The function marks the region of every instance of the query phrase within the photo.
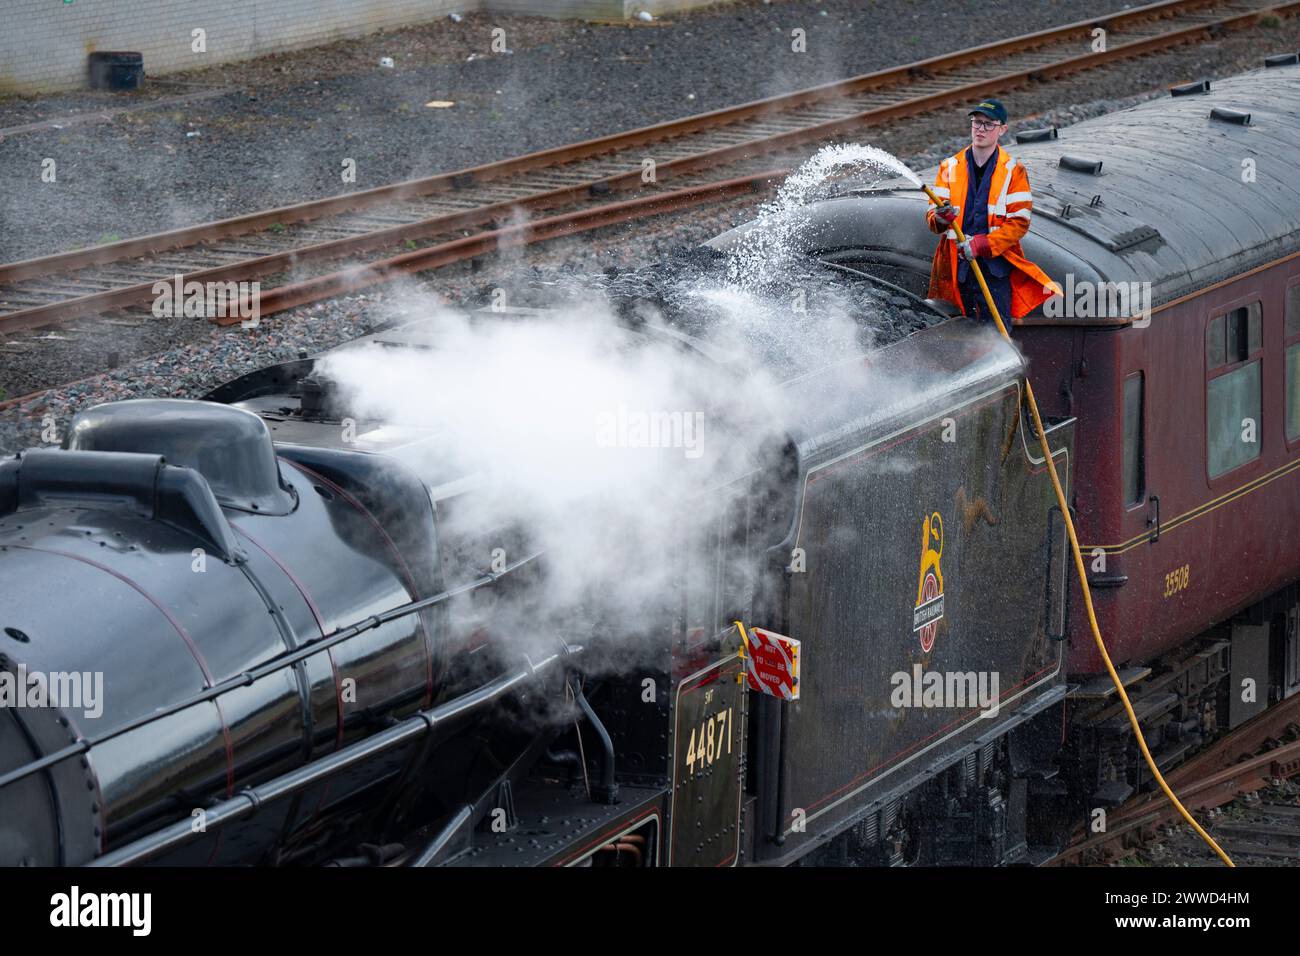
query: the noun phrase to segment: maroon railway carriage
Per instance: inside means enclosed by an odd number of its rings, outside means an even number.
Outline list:
[[[1032,255],[1038,255],[1066,293],[1015,331],[1030,362],[1030,377],[1045,413],[1077,415],[1080,431],[1076,508],[1097,618],[1115,663],[1145,664],[1222,622],[1232,645],[1232,687],[1251,677],[1260,688],[1253,706],[1233,707],[1233,725],[1267,705],[1266,682],[1276,699],[1300,689],[1296,649],[1296,582],[1300,575],[1300,177],[1300,66],[1288,62],[1069,129],[1055,142],[1021,148],[1035,196]],[[1076,585],[1069,662],[1075,675],[1103,671]],[[1045,150],[1061,156],[1055,163],[1038,160]]]

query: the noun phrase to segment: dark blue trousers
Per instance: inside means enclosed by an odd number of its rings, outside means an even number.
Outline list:
[[[967,317],[992,324],[993,320],[973,270],[967,270],[967,274],[960,287],[963,306]],[[983,267],[988,260],[979,260],[987,284],[1000,314],[1007,325],[1012,322],[1010,276],[998,277],[991,275],[990,270]]]

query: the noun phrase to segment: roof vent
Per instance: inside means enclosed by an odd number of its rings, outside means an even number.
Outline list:
[[[1265,58],[1264,62],[1265,68],[1300,64],[1300,53],[1288,53],[1269,56]]]
[[[1238,125],[1249,125],[1251,118],[1250,113],[1229,109],[1216,107],[1211,109],[1210,116],[1211,119]]]
[[[1020,131],[1015,134],[1016,144],[1020,144],[1055,140],[1058,138],[1058,128],[1054,126],[1050,127]]]
[[[1061,155],[1059,163],[1061,168],[1092,175],[1099,175],[1102,169],[1103,161],[1068,155]]]
[[[1170,94],[1175,97],[1200,94],[1209,93],[1211,88],[1211,84],[1209,79],[1203,79],[1196,82],[1184,84],[1170,88]]]
[[[1161,240],[1161,235],[1157,228],[1143,224],[1133,229],[1113,236],[1106,244],[1109,249],[1114,252],[1120,252],[1154,240]]]

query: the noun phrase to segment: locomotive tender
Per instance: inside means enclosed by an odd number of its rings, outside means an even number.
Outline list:
[[[508,527],[466,540],[453,517],[474,502],[474,476],[421,470],[439,436],[383,427],[344,441],[345,400],[307,358],[236,378],[200,401],[148,400],[101,405],[78,415],[62,449],[32,450],[0,467],[0,672],[105,675],[101,714],[69,706],[0,706],[0,863],[464,865],[1012,864],[1050,856],[1090,806],[1116,802],[1147,782],[1077,609],[1060,515],[1021,398],[1027,374],[1041,399],[1051,450],[1076,512],[1100,624],[1159,760],[1170,762],[1300,687],[1296,628],[1300,567],[1300,193],[1300,65],[1291,62],[1085,123],[1013,152],[1028,167],[1037,202],[1025,252],[1071,290],[1129,281],[1150,292],[1150,314],[1033,314],[1015,329],[1019,349],[922,299],[932,245],[919,192],[882,190],[830,199],[807,210],[806,253],[932,310],[933,325],[889,346],[785,377],[772,402],[804,408],[779,442],[751,448],[675,516],[683,547],[666,552],[676,584],[646,628],[635,668],[613,668],[601,634],[545,634],[521,648],[463,613],[465,602],[522,601],[546,585],[546,558]],[[797,701],[751,692],[737,619],[802,641]],[[716,359],[688,336],[629,322],[626,343],[668,340],[706,373]],[[349,349],[423,349],[432,331],[420,323],[365,338]],[[486,570],[489,548],[509,538],[510,565]],[[713,240],[719,250],[743,240],[743,228]],[[1234,692],[1248,678],[1261,689],[1251,702]],[[1233,439],[1253,417],[1255,442]],[[881,379],[908,383],[882,398]]]

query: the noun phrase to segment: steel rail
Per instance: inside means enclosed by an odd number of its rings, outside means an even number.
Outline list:
[[[356,264],[335,272],[271,289],[259,296],[259,312],[265,315],[389,281],[399,275],[414,273],[481,256],[505,248],[519,247],[702,205],[719,202],[768,189],[788,174],[789,170],[770,170],[756,174],[571,212],[455,240],[376,261]],[[243,321],[237,315],[213,319],[218,325],[231,325]]]
[[[1177,788],[1184,803],[1191,809],[1206,809],[1227,803],[1239,796],[1267,785],[1273,780],[1300,774],[1300,740],[1259,753],[1294,724],[1300,723],[1300,695],[1295,695],[1226,735],[1208,748],[1169,773],[1166,781]],[[1106,832],[1076,842],[1045,864],[1049,866],[1083,865],[1115,855],[1139,841],[1146,831],[1175,819],[1176,814],[1159,793],[1148,792],[1134,798],[1109,815]]]
[[[774,183],[788,175],[788,169],[775,169],[756,174],[590,208],[447,242],[377,261],[354,265],[333,273],[274,288],[258,298],[259,314],[265,315],[385,282],[398,275],[414,273],[487,254],[502,248],[513,248],[646,218],[755,193],[767,192]],[[50,390],[46,388],[0,401],[0,412],[34,401]],[[72,381],[64,385],[81,384],[104,377],[107,371]],[[231,325],[241,320],[236,317],[213,320],[220,325]]]

